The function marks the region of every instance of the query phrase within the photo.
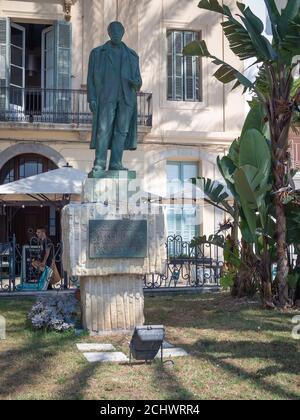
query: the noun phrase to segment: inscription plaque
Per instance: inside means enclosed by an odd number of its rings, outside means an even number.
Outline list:
[[[89,220],[89,256],[91,259],[102,258],[145,258],[147,255],[147,220]]]

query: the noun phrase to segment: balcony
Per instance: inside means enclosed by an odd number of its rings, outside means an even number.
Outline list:
[[[0,122],[17,122],[58,124],[87,125],[91,125],[92,121],[92,117],[87,100],[87,90],[81,90],[47,89],[30,88],[2,87],[0,90]],[[152,94],[139,92],[137,97],[138,117],[138,126],[152,128]]]

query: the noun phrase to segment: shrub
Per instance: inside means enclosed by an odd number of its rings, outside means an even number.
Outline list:
[[[59,295],[57,296],[52,296],[39,298],[32,308],[28,315],[28,319],[30,320],[31,324],[34,329],[42,329],[50,331],[65,331],[73,329],[77,320],[78,306],[78,302],[73,295]]]

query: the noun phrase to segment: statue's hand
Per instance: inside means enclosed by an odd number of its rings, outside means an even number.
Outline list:
[[[137,92],[140,88],[140,85],[138,81],[130,79],[129,78],[129,83],[131,87],[135,89]]]
[[[93,113],[95,113],[97,108],[97,104],[96,101],[92,101],[89,103],[90,111]]]

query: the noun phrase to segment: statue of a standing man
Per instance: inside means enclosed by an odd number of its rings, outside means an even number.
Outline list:
[[[93,117],[92,135],[90,149],[96,149],[96,153],[93,170],[93,176],[97,178],[97,173],[105,172],[107,165],[107,151],[111,149],[111,155],[108,170],[128,170],[122,166],[123,150],[135,150],[137,146],[137,92],[141,87],[142,83],[139,66],[139,59],[137,54],[122,42],[125,31],[123,25],[119,22],[111,22],[108,28],[110,39],[107,43],[92,50],[90,55],[89,62],[87,86],[88,94],[88,101]]]

